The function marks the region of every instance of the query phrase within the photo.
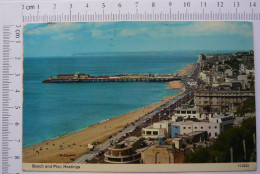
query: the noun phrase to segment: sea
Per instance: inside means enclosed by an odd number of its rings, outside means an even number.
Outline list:
[[[155,83],[149,82],[107,83],[64,83],[58,84],[42,83],[43,80],[51,76],[54,77],[59,74],[86,73],[93,76],[104,75],[133,74],[142,74],[146,73],[157,74],[170,74],[177,73],[187,65],[193,63],[197,62],[199,52],[184,52],[180,53],[123,54],[96,55],[80,56],[58,57],[25,57],[23,64],[24,68],[23,85],[24,89],[23,112],[23,147],[26,147],[67,134],[75,132],[101,122],[130,112],[161,101],[163,97],[172,96],[180,91],[168,89],[168,83],[163,82]]]

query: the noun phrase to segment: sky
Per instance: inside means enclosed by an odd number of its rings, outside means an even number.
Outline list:
[[[24,57],[70,56],[76,54],[106,53],[123,52],[161,52],[168,51],[172,52],[177,51],[194,51],[201,50],[210,51],[233,50],[253,50],[253,27],[251,22],[233,22],[215,21],[213,22],[116,22],[82,23],[61,23],[27,24],[24,28]]]

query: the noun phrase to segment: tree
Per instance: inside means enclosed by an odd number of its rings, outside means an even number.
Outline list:
[[[255,106],[255,97],[250,97],[247,99],[238,106],[237,111],[237,115],[239,116],[243,116],[247,113],[254,113],[256,111]]]

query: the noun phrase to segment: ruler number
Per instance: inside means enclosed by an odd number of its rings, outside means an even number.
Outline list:
[[[20,38],[20,33],[21,33],[20,29],[16,29],[15,32],[15,36],[16,38]]]
[[[21,124],[19,122],[15,122],[15,126],[19,126]]]
[[[20,156],[15,156],[15,159],[20,159]]]
[[[16,88],[15,92],[18,93],[21,91],[17,89]]]
[[[155,7],[155,2],[152,2],[152,7]]]
[[[224,3],[222,2],[217,2],[217,6],[220,7],[224,7]]]
[[[256,2],[250,2],[250,7],[256,7]]]
[[[135,2],[135,3],[135,4],[137,8],[139,3],[137,2]]]
[[[234,7],[239,7],[241,5],[239,4],[241,3],[237,2],[232,3],[234,4]]]
[[[88,9],[89,6],[87,2],[86,6]]]
[[[119,2],[118,7],[121,8],[122,6],[121,2],[120,4]]]
[[[102,3],[102,8],[105,8],[105,3]]]
[[[201,4],[201,7],[206,7],[208,5],[206,4],[208,3],[204,2],[199,3]]]
[[[190,2],[184,2],[184,7],[190,7]]]
[[[172,6],[172,2],[169,2],[169,6],[171,7]]]
[[[70,4],[69,7],[69,9],[72,9],[72,4]]]
[[[53,9],[56,9],[56,4],[53,4]]]

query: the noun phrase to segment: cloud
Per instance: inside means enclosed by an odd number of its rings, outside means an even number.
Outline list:
[[[91,37],[94,39],[108,39],[113,38],[114,34],[115,36],[115,30],[117,29],[102,29],[104,30],[98,29],[92,29],[91,32]]]
[[[180,35],[194,36],[209,35],[235,35],[248,36],[252,35],[252,27],[249,25],[244,23],[236,22],[224,22],[220,21],[222,22],[196,22],[191,24],[190,26],[186,27],[183,28],[182,32],[180,32]]]
[[[82,24],[80,23],[49,23],[43,26],[40,25],[40,26],[33,28],[31,28],[25,31],[25,34],[32,35],[46,35],[55,33],[66,32],[76,31],[82,28]]]
[[[137,36],[137,35],[144,36],[148,36],[154,38],[167,38],[195,36],[207,36],[224,35],[222,36],[229,35],[237,35],[244,36],[249,37],[247,36],[252,36],[252,25],[249,24],[251,23],[231,22],[195,22],[185,23],[185,25],[184,26],[182,22],[174,22],[172,26],[171,22],[169,26],[168,23],[163,22],[159,23],[150,23],[149,27],[141,27],[126,28],[121,30],[120,34],[122,37]]]
[[[74,40],[75,38],[74,34],[72,33],[59,33],[59,34],[51,36],[51,38],[49,39],[54,40]]]
[[[147,27],[141,27],[143,28],[138,28],[132,29],[134,28],[128,29],[129,28],[124,29],[123,28],[119,34],[121,36],[125,37],[129,37],[136,36],[136,35],[145,33],[149,30],[148,29]]]

